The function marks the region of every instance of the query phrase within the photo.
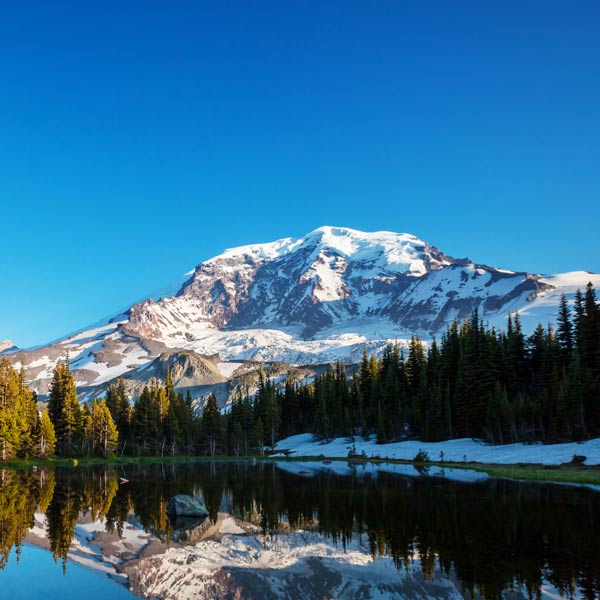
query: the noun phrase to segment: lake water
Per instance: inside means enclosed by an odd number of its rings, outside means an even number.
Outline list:
[[[322,462],[251,463],[230,461],[141,466],[24,470],[0,469],[0,598],[37,599],[101,598],[105,600],[138,597],[169,599],[208,598],[268,599],[375,598],[600,598],[600,493],[592,489],[562,485],[523,483],[491,479],[461,470],[418,472],[408,466],[369,466]],[[169,519],[166,508],[176,493],[202,497],[210,514],[208,518]]]

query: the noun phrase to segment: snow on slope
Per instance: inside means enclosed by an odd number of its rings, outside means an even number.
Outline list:
[[[551,275],[541,275],[539,281],[548,288],[531,299],[516,299],[506,306],[507,312],[519,312],[524,331],[530,333],[536,328],[539,323],[545,326],[556,321],[557,311],[563,292],[571,306],[577,290],[584,292],[587,284],[591,282],[597,290],[600,290],[600,275],[584,271],[576,271]],[[485,319],[490,325],[500,329],[506,329],[506,313],[488,314]]]
[[[360,455],[364,451],[367,457],[377,457],[395,459],[412,460],[420,450],[426,451],[431,460],[440,460],[443,451],[443,461],[456,462],[469,461],[491,464],[504,464],[533,463],[547,465],[553,465],[570,462],[574,454],[587,456],[586,465],[600,465],[600,438],[579,443],[575,442],[549,445],[541,444],[525,444],[489,445],[477,440],[469,438],[457,439],[440,442],[423,442],[416,440],[384,444],[377,444],[374,437],[367,441],[357,437],[354,444],[346,438],[337,438],[328,443],[316,440],[312,434],[301,434],[287,438],[277,443],[276,450],[298,456],[347,457],[350,450],[354,447]]]
[[[427,270],[421,249],[428,245],[412,234],[401,234],[387,231],[373,232],[365,232],[343,227],[323,226],[309,233],[301,239],[286,238],[270,243],[248,245],[229,249],[206,263],[217,263],[224,259],[251,257],[262,260],[273,260],[290,254],[303,247],[313,247],[316,251],[313,258],[322,250],[332,250],[344,256],[351,256],[367,265],[369,269],[366,274],[371,275],[378,270],[386,270],[391,269],[396,272],[412,271],[417,274],[423,274]],[[450,264],[450,261],[442,257],[434,260],[440,264]]]
[[[143,369],[163,351],[184,350],[215,357],[218,363],[249,360],[276,361],[299,364],[358,360],[365,346],[373,352],[394,341],[404,344],[415,334],[426,341],[441,334],[454,319],[462,319],[477,308],[484,321],[502,330],[509,312],[520,312],[525,332],[531,332],[539,322],[553,322],[563,290],[571,300],[575,291],[591,281],[600,288],[600,276],[581,271],[556,275],[534,275],[489,267],[465,259],[455,260],[413,235],[384,232],[367,233],[340,227],[321,227],[298,239],[286,238],[268,243],[233,248],[200,264],[177,282],[184,281],[177,292],[155,300],[155,294],[112,319],[47,346],[9,354],[17,366],[24,365],[37,391],[45,394],[54,364],[68,349],[79,386],[99,386],[123,374],[135,372],[143,375]],[[234,372],[224,366],[223,374],[229,378]]]

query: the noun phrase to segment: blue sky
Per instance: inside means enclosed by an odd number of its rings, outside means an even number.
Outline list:
[[[414,233],[447,253],[510,269],[549,272],[583,269],[600,272],[600,4],[596,2],[365,1],[295,2],[106,1],[101,3],[26,1],[3,4],[0,16],[0,195],[2,210],[0,269],[0,339],[9,338],[23,346],[42,343],[95,321],[137,300],[227,247],[303,234],[323,224]]]

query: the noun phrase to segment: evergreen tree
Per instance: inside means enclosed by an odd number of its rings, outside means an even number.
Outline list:
[[[0,362],[0,460],[4,461],[16,457],[22,443],[24,435],[28,428],[26,419],[25,400],[21,392],[18,376],[7,358],[3,358]]]
[[[78,400],[74,379],[68,365],[68,356],[65,362],[59,360],[56,365],[50,385],[48,412],[56,433],[57,443],[56,447],[57,453],[61,456],[77,455],[80,450],[82,433],[81,426],[81,411]]]
[[[573,327],[570,316],[570,310],[564,292],[561,296],[559,311],[557,318],[557,337],[561,352],[562,358],[562,362],[564,366],[568,365],[571,361],[573,349]]]
[[[123,378],[119,378],[117,385],[111,384],[108,389],[105,399],[106,404],[119,433],[119,445],[124,449],[127,443],[130,433],[132,414],[132,410],[130,401]]]
[[[103,398],[101,401],[94,400],[91,411],[93,438],[93,452],[105,458],[113,456],[117,447],[119,436],[118,431],[113,420],[110,412]]]
[[[590,369],[597,373],[600,365],[600,308],[597,302],[595,290],[590,281],[586,288],[584,299],[584,309],[583,318],[580,324],[580,354],[583,367]]]
[[[264,376],[262,367],[259,372],[259,381],[258,388],[255,400],[255,414],[261,418],[266,435],[271,447],[274,447],[278,435],[280,419],[277,393],[273,384],[269,378]]]
[[[581,352],[582,333],[583,322],[585,317],[585,313],[583,295],[580,289],[577,289],[575,293],[574,306],[573,305],[574,336],[575,346],[578,351]]]
[[[142,392],[135,402],[133,411],[131,431],[132,443],[137,453],[143,455],[156,454],[160,448],[160,419],[159,408],[155,401],[155,396],[152,391],[148,386],[144,386]]]
[[[53,456],[54,454],[56,442],[56,437],[53,424],[52,423],[47,412],[43,412],[41,417],[39,420],[36,435],[36,456],[40,458],[45,458]]]
[[[250,434],[250,444],[252,449],[260,455],[264,455],[264,430],[262,420],[259,416],[254,422]]]
[[[208,398],[201,417],[201,428],[205,449],[208,455],[215,456],[220,449],[223,441],[223,429],[222,416],[218,409],[216,397],[214,394],[210,394]]]

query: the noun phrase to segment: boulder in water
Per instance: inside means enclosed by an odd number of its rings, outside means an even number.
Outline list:
[[[203,501],[199,498],[188,495],[178,494],[170,499],[167,510],[167,513],[172,516],[200,517],[204,517],[208,515],[208,511]]]

